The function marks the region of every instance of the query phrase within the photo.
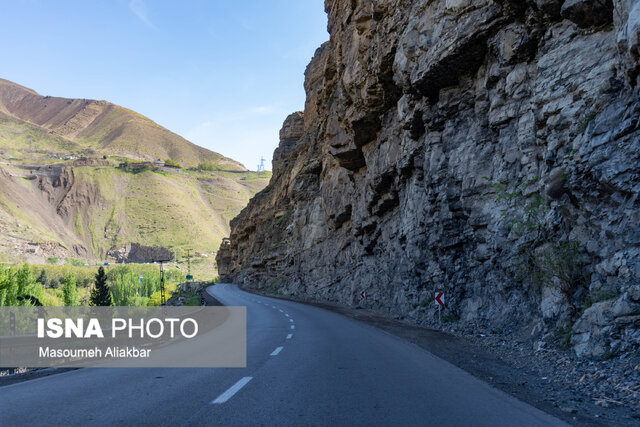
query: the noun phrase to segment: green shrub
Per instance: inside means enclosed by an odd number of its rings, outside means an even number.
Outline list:
[[[580,124],[579,128],[580,132],[584,132],[587,128],[590,122],[596,117],[597,113],[596,111],[590,111],[585,117]]]
[[[203,162],[198,165],[197,169],[204,171],[217,171],[219,168],[215,163],[211,162]]]
[[[585,285],[587,279],[581,254],[582,246],[579,241],[559,241],[545,222],[546,217],[550,210],[550,201],[539,191],[530,189],[540,181],[540,177],[536,177],[520,185],[510,186],[506,182],[489,184],[489,188],[495,191],[495,201],[502,205],[501,217],[509,228],[520,240],[517,257],[513,267],[515,278],[522,283],[528,283],[537,288],[544,286],[555,286],[570,299],[578,288]]]
[[[554,333],[556,340],[559,346],[563,349],[569,349],[571,341],[571,327],[557,327]]]
[[[442,316],[442,321],[446,323],[450,323],[455,322],[460,320],[460,316],[456,314],[450,313]]]
[[[165,166],[166,166],[178,168],[182,169],[182,167],[177,161],[170,159],[166,159],[164,160]]]

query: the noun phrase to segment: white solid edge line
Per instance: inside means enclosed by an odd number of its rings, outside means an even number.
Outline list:
[[[295,325],[291,325],[291,329],[295,329]]]
[[[282,351],[283,347],[281,346],[279,347],[278,347],[269,355],[274,356],[275,356],[279,354]]]
[[[219,396],[218,398],[211,402],[211,404],[222,404],[229,400],[234,395],[245,386],[248,382],[252,380],[253,377],[243,377],[226,391]]]
[[[293,335],[294,334],[288,334],[286,338],[287,339],[291,339]]]

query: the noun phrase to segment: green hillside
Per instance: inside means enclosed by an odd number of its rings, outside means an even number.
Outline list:
[[[90,205],[84,214],[79,212],[74,223],[78,234],[82,235],[84,229],[91,234],[84,239],[96,254],[102,254],[111,247],[133,242],[149,245],[214,251],[218,248],[222,238],[229,234],[228,223],[246,204],[258,188],[244,184],[241,178],[256,174],[249,172],[239,174],[232,179],[218,174],[192,171],[187,174],[147,171],[135,174],[112,168],[80,167],[74,169],[78,184],[96,185],[107,209],[100,204]],[[253,182],[259,183],[258,187],[265,185],[268,178],[266,174]],[[98,232],[105,229],[105,233]]]
[[[35,91],[0,78],[0,149],[17,158],[29,158],[56,155],[92,156],[99,155],[119,156],[139,160],[171,159],[187,167],[194,167],[203,162],[217,164],[220,169],[244,171],[245,167],[238,162],[194,144],[138,113],[106,101],[64,98],[38,95]]]
[[[49,161],[54,160],[54,156],[62,157],[73,154],[80,155],[97,155],[96,151],[83,147],[79,144],[54,135],[49,134],[46,130],[22,121],[17,120],[6,115],[0,112],[0,158],[7,160],[45,160]]]
[[[240,163],[195,145],[137,113],[104,101],[44,97],[27,88],[0,79],[0,235],[0,260],[24,260],[39,262],[48,258],[68,258],[103,259],[109,249],[133,243],[206,253],[216,251],[223,237],[229,235],[229,221],[238,214],[252,196],[268,184],[271,172],[249,172]],[[184,168],[150,168],[137,173],[118,167],[123,162],[132,163],[168,159]]]

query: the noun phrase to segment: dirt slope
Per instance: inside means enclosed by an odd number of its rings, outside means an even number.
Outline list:
[[[119,247],[133,242],[151,246],[159,246],[208,252],[215,251],[229,231],[229,222],[247,203],[250,198],[267,184],[270,174],[248,172],[148,171],[134,174],[109,166],[55,166],[28,167],[0,163],[0,241],[0,257],[41,262],[48,257],[102,259],[111,247]]]
[[[240,163],[194,144],[162,127],[149,119],[133,111],[105,101],[42,96],[32,90],[0,78],[0,127],[7,126],[14,128],[32,126],[46,133],[31,137],[29,149],[41,150],[49,147],[51,138],[67,142],[67,151],[63,154],[81,154],[87,150],[93,150],[101,154],[117,155],[142,160],[171,159],[188,167],[195,166],[203,162],[211,162],[226,170],[246,170]],[[0,139],[0,145],[8,141]]]

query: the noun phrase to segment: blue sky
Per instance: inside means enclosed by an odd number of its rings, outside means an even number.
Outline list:
[[[139,112],[191,141],[239,161],[253,171],[263,155],[269,169],[273,151],[277,145],[279,128],[288,114],[304,107],[303,73],[316,48],[328,38],[323,0],[189,0],[172,1],[139,0],[3,0],[0,37],[3,41],[0,77],[31,88],[44,95],[107,100]]]

